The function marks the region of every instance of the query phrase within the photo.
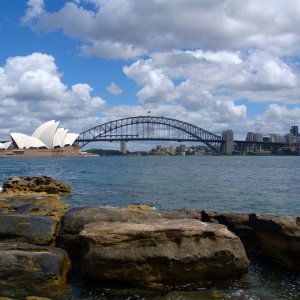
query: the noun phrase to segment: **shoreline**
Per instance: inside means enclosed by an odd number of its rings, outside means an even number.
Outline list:
[[[248,258],[254,263],[264,258],[266,266],[275,264],[299,275],[300,235],[300,217],[239,213],[228,213],[193,210],[155,210],[147,205],[131,205],[123,208],[101,207],[80,207],[69,209],[60,198],[62,194],[70,192],[70,186],[60,181],[56,181],[48,176],[13,178],[3,184],[4,192],[0,194],[0,259],[4,264],[7,259],[15,259],[22,254],[23,258],[15,267],[14,273],[9,265],[0,270],[0,278],[7,278],[5,282],[0,284],[0,296],[12,297],[11,290],[17,298],[26,290],[27,296],[40,296],[55,299],[63,299],[69,289],[74,285],[84,290],[88,288],[87,282],[93,282],[92,286],[103,286],[104,291],[108,296],[115,291],[123,292],[132,290],[132,285],[141,290],[157,293],[197,292],[202,289],[213,300],[213,294],[209,287],[223,283],[247,286]],[[44,271],[39,273],[34,269],[24,272],[24,259],[29,261],[38,254],[38,262]],[[44,265],[51,256],[59,271],[51,280],[47,272],[54,272]],[[47,279],[47,286],[42,287],[39,282]],[[67,280],[68,272],[72,276]],[[32,275],[27,278],[26,272]],[[123,287],[120,291],[120,282]]]

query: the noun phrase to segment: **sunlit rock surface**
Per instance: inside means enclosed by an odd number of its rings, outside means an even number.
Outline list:
[[[122,208],[96,207],[81,207],[69,210],[62,218],[62,225],[59,236],[59,243],[61,247],[65,249],[70,253],[75,255],[79,254],[78,248],[80,247],[80,239],[79,234],[86,224],[99,221],[112,222],[129,222],[142,223],[145,221],[154,221],[162,219],[181,219],[189,217],[189,212],[173,211],[169,211],[145,210]]]
[[[167,220],[146,221],[142,223],[124,222],[98,222],[86,225],[80,234],[88,246],[83,254],[81,265],[85,276],[100,280],[146,286],[152,286],[193,282],[203,279],[229,278],[246,274],[248,270],[248,260],[242,244],[239,238],[222,225],[205,223],[197,220],[185,219]]]
[[[33,215],[46,216],[58,222],[60,219],[68,209],[68,205],[57,197],[49,196],[19,196],[2,194],[0,198],[0,214],[26,214]]]
[[[47,176],[31,177],[23,176],[15,177],[11,178],[4,182],[3,187],[3,193],[10,194],[25,195],[29,193],[36,193],[55,194],[59,194],[70,193],[71,189],[70,185],[64,182],[59,180],[55,180],[52,178]]]

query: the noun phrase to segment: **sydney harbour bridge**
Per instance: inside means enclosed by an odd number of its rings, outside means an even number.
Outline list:
[[[149,116],[138,116],[136,117],[130,117],[116,120],[105,123],[92,128],[85,131],[80,134],[76,141],[81,148],[91,142],[136,141],[167,141],[190,142],[196,142],[204,144],[216,153],[224,153],[229,154],[236,148],[254,144],[262,147],[264,146],[281,147],[285,144],[280,143],[260,142],[238,141],[233,140],[233,134],[231,130],[225,131],[223,132],[222,137],[216,134],[187,122],[165,117]]]

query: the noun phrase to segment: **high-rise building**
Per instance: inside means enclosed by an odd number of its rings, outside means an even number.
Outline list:
[[[246,141],[254,141],[254,132],[248,132],[246,137]]]
[[[290,133],[291,134],[287,134],[283,137],[285,138],[285,143],[289,145],[293,145],[297,143],[298,142],[297,137]]]
[[[254,133],[254,137],[253,138],[255,139],[252,139],[256,142],[263,142],[263,135],[260,133]]]
[[[291,134],[297,137],[299,136],[299,131],[298,126],[295,125],[291,127],[290,132]]]
[[[168,151],[169,154],[171,155],[175,155],[176,153],[176,147],[174,146],[169,146]]]
[[[246,137],[246,141],[255,142],[262,142],[263,140],[263,135],[260,133],[248,132]]]

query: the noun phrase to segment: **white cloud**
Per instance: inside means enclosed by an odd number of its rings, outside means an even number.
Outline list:
[[[143,61],[141,60],[134,63],[129,67],[124,67],[123,70],[125,74],[133,79],[142,87],[138,93],[139,99],[144,102],[155,102],[163,100],[174,100],[177,96],[175,92],[174,83],[158,68],[154,67],[151,60],[147,60]]]
[[[289,128],[294,124],[294,120],[299,122],[300,118],[300,108],[295,107],[290,109],[283,105],[275,104],[270,104],[266,110],[263,114],[257,116],[251,120],[247,120],[247,131],[252,131],[261,132],[264,134],[275,133],[284,134],[288,133]]]
[[[284,101],[286,103],[300,103],[299,94],[299,71],[298,73],[290,67],[281,59],[262,50],[255,50],[245,53],[234,51],[206,52],[202,50],[177,51],[160,53],[156,53],[149,59],[139,60],[123,68],[125,74],[136,81],[140,88],[137,94],[141,102],[162,101],[181,100],[186,107],[190,106],[193,109],[207,107],[211,101],[233,101],[236,99],[247,98],[251,101],[262,102]]]
[[[287,55],[298,54],[300,50],[300,5],[299,1],[289,0],[283,1],[275,0],[271,3],[259,0],[252,0],[238,1],[234,0],[214,1],[174,0],[161,1],[157,0],[142,1],[130,0],[95,0],[67,2],[61,9],[55,12],[45,12],[41,14],[42,9],[41,0],[28,0],[29,7],[24,18],[33,19],[39,17],[36,27],[41,30],[55,30],[62,29],[67,36],[80,39],[84,43],[81,50],[87,55],[95,55],[115,58],[119,57],[124,58],[134,57],[159,51],[169,51],[174,49],[191,48],[202,48],[206,50],[218,51],[224,49],[238,50],[254,46],[276,55]],[[93,6],[84,6],[88,2],[94,4]]]
[[[156,53],[146,59],[141,59],[125,67],[124,71],[126,75],[136,81],[139,87],[138,96],[141,104],[156,107],[167,115],[167,111],[174,113],[177,118],[183,120],[190,120],[194,124],[217,133],[229,128],[233,129],[239,138],[244,137],[246,132],[250,130],[266,133],[273,127],[275,132],[286,133],[291,124],[292,115],[296,123],[300,121],[299,109],[289,109],[281,104],[287,104],[300,105],[299,72],[288,65],[278,57],[260,49],[253,49],[248,52],[222,50],[217,52],[198,50],[178,51]],[[236,100],[248,98],[248,102],[270,103],[266,113],[254,118],[249,118],[246,105],[237,104]],[[285,114],[274,114],[276,107]]]
[[[111,82],[111,83],[107,88],[107,89],[111,94],[116,95],[121,95],[123,92],[123,90],[117,85],[113,82]]]
[[[86,118],[91,117],[97,112],[99,113],[105,105],[105,101],[99,97],[92,97],[92,88],[87,84],[81,83],[75,84],[69,88],[61,81],[61,75],[58,70],[53,57],[42,53],[34,53],[27,56],[18,56],[7,59],[6,64],[0,68],[0,116],[2,127],[2,131],[0,128],[0,135],[9,131],[26,130],[30,130],[39,123],[51,119],[57,119],[66,122],[70,121],[82,123]]]
[[[34,22],[45,12],[44,7],[44,0],[28,0],[27,3],[28,8],[27,9],[22,19],[22,23],[26,25],[32,25],[33,21]]]
[[[73,115],[75,111],[86,120],[85,126],[79,130],[89,128],[88,124],[97,124],[126,116],[143,115],[149,110],[154,114],[174,117],[194,124],[217,133],[229,128],[233,129],[237,136],[243,137],[247,131],[252,130],[265,133],[276,132],[285,133],[293,121],[299,122],[300,88],[299,66],[295,57],[299,57],[300,47],[300,2],[292,0],[283,1],[277,0],[270,2],[258,0],[239,1],[235,0],[214,1],[206,0],[151,0],[147,1],[127,0],[83,0],[65,1],[62,8],[53,12],[44,11],[43,1],[30,1],[23,21],[41,31],[61,30],[68,37],[78,39],[82,54],[117,59],[130,59],[122,71],[131,79],[137,83],[138,88],[137,95],[139,102],[136,106],[125,105],[107,106],[102,110],[101,121],[91,113],[97,108],[103,107],[104,101],[100,98],[91,96],[92,88],[85,84],[78,84],[68,88],[62,81],[52,56],[29,56],[19,64],[17,58],[12,58],[12,67],[9,60],[0,71],[1,101],[0,107],[13,112],[17,106],[24,111],[30,113],[48,111],[55,115],[60,114],[67,122],[67,115]],[[249,118],[246,104],[239,104],[238,99],[247,99],[250,104],[269,104],[263,114]],[[119,93],[118,86],[113,83],[107,88],[113,94]],[[24,118],[20,117],[14,121],[20,125]]]

